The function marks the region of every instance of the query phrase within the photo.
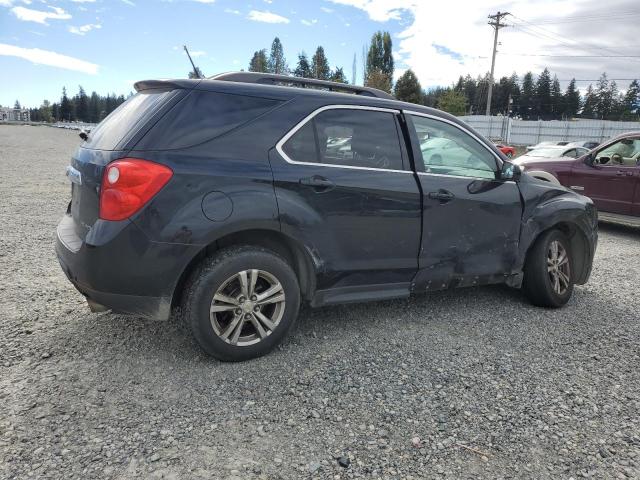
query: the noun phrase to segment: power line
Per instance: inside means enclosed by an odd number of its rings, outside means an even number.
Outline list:
[[[550,54],[539,54],[519,53],[505,52],[501,52],[502,55],[518,56],[539,57],[547,57],[570,58],[640,58],[640,55],[572,55]]]
[[[498,41],[498,33],[500,29],[506,27],[507,25],[501,22],[504,17],[511,14],[508,12],[502,12],[498,11],[495,15],[490,15],[487,17],[491,20],[487,23],[492,26],[494,30],[494,40],[493,47],[491,68],[489,80],[489,84],[487,98],[486,115],[490,117],[492,91],[494,78],[495,61]]]
[[[597,21],[620,18],[627,18],[633,16],[639,16],[640,12],[634,11],[628,12],[621,12],[608,15],[591,15],[572,17],[564,17],[561,19],[548,21],[536,22],[527,22],[531,25],[537,26],[540,25],[551,25],[569,23],[577,23]]]

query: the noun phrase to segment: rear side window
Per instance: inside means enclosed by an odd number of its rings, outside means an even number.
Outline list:
[[[193,91],[166,114],[134,148],[139,149],[146,149],[153,150],[186,148],[210,140],[254,119],[280,104],[280,100],[204,91]]]
[[[323,111],[316,115],[284,143],[283,150],[290,159],[297,162],[325,164],[348,167],[372,168],[401,170],[403,167],[401,149],[394,113],[362,109],[339,108]]]
[[[109,115],[90,132],[88,141],[83,146],[87,148],[101,150],[113,150],[124,137],[129,135],[135,133],[148,116],[160,106],[168,96],[172,95],[172,91],[163,91],[151,90],[141,92],[136,94],[127,100]]]

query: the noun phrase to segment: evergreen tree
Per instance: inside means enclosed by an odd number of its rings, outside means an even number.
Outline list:
[[[76,117],[78,121],[85,122],[89,122],[89,103],[88,98],[82,86],[79,86],[79,90],[78,94],[76,98],[75,107]]]
[[[330,78],[331,72],[329,64],[322,46],[318,46],[316,52],[312,57],[311,68],[312,78],[323,80],[327,80]]]
[[[555,118],[561,117],[565,110],[564,99],[558,78],[555,74],[551,85],[551,101],[552,113]]]
[[[51,108],[52,112],[52,119],[54,122],[59,121],[61,117],[60,114],[60,105],[56,102],[57,103],[53,103]]]
[[[70,100],[67,95],[66,88],[67,87],[63,87],[61,100],[60,103],[60,109],[59,113],[60,117],[60,120],[65,121],[71,121],[74,114],[73,110],[73,106]]]
[[[338,68],[336,68],[332,73],[330,77],[330,80],[334,82],[347,84],[348,82],[345,75],[342,67]]]
[[[514,111],[514,105],[518,105],[520,101],[521,96],[521,92],[518,75],[514,72],[510,77],[509,81],[510,85],[511,101],[509,105],[508,110],[509,115],[516,113],[518,113]]]
[[[421,104],[423,99],[422,88],[414,72],[410,69],[407,69],[398,79],[395,85],[394,92],[395,97],[399,100],[412,103]],[[455,90],[459,93],[464,96],[463,87],[464,80],[460,76],[460,90]]]
[[[633,80],[629,86],[624,96],[623,103],[623,111],[625,116],[631,117],[632,115],[640,113],[639,111],[640,105],[640,84],[637,80]]]
[[[22,108],[20,102],[17,100],[16,100],[14,105],[14,109],[18,110],[22,110],[20,109]]]
[[[374,82],[378,85],[386,85],[388,82],[390,88],[393,79],[394,63],[392,52],[392,42],[390,34],[387,32],[378,31],[372,37],[367,55],[365,75],[365,85],[373,87],[372,82]],[[386,76],[388,80],[384,81],[380,76]],[[374,80],[369,77],[376,77]]]
[[[594,90],[592,85],[590,84],[587,89],[584,99],[584,103],[581,115],[584,118],[596,118],[597,114],[598,106],[599,101],[596,93]]]
[[[256,51],[253,56],[250,62],[248,70],[251,72],[259,72],[264,73],[268,72],[267,58],[266,55],[266,49],[261,49],[263,50]]]
[[[566,90],[564,95],[563,102],[564,108],[563,113],[567,118],[571,118],[577,115],[580,110],[581,100],[579,91],[576,87],[576,82],[574,77],[570,82]]]
[[[100,99],[97,93],[93,91],[89,99],[89,123],[97,123],[102,120],[101,109],[101,104]]]
[[[610,88],[608,79],[606,73],[603,73],[598,81],[596,85],[596,89],[595,93],[597,100],[596,113],[598,118],[605,118],[609,113],[611,111],[613,99],[610,94]]]
[[[521,97],[519,106],[520,116],[525,119],[529,119],[536,116],[535,106],[536,100],[535,86],[532,72],[527,72],[523,78]]]
[[[463,92],[466,98],[466,102],[471,108],[471,113],[473,113],[475,104],[475,99],[477,94],[478,86],[476,80],[467,74],[464,79],[463,88]]]
[[[553,113],[551,93],[551,78],[549,70],[545,68],[538,78],[536,85],[536,98],[535,105],[537,110],[537,114],[545,118],[549,118]]]
[[[284,75],[288,74],[288,68],[284,54],[282,44],[279,38],[275,37],[272,43],[270,54],[267,65],[270,73],[276,74],[280,74]]]
[[[312,73],[311,66],[309,62],[308,57],[304,51],[298,55],[298,62],[295,69],[293,73],[295,77],[308,78],[312,78]]]
[[[453,115],[464,115],[466,111],[466,98],[463,94],[452,89],[450,89],[443,93],[438,100],[437,105],[439,109],[449,113]]]

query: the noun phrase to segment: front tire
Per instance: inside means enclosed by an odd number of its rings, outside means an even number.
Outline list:
[[[188,285],[185,301],[185,314],[195,339],[206,353],[222,361],[241,361],[265,355],[275,348],[285,338],[297,319],[300,303],[300,291],[297,277],[287,262],[275,253],[260,247],[244,246],[225,249],[204,260],[201,266],[192,276]]]
[[[574,289],[573,258],[568,238],[561,231],[553,229],[544,233],[538,238],[528,254],[525,265],[523,289],[532,304],[543,307],[556,308],[564,306],[570,298]]]

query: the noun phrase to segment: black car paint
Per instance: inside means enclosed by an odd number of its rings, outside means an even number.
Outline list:
[[[454,117],[437,110],[396,101],[311,90],[218,81],[180,80],[172,83],[181,88],[169,104],[157,111],[115,151],[99,151],[80,147],[71,161],[87,182],[81,194],[74,191],[71,209],[79,209],[76,222],[67,214],[60,225],[56,250],[63,268],[74,285],[92,301],[117,311],[166,320],[183,282],[200,257],[217,248],[229,236],[245,232],[276,238],[303,258],[297,260],[311,278],[302,280],[303,296],[313,305],[407,296],[412,292],[469,285],[505,282],[518,287],[527,251],[539,233],[561,221],[574,224],[589,242],[589,266],[595,247],[595,210],[589,200],[561,187],[542,185],[523,174],[520,181],[439,178],[419,174],[418,147],[401,115],[402,135],[407,144],[407,172],[366,172],[337,168],[330,169],[336,188],[324,193],[300,183],[301,178],[328,173],[319,165],[289,165],[274,147],[283,136],[311,112],[328,105],[357,105],[423,112],[473,131]],[[265,97],[283,102],[273,110],[217,138],[179,150],[136,150],[136,143],[191,89]],[[170,181],[143,209],[128,220],[115,223],[97,219],[97,199],[104,168],[110,161],[127,156],[142,158],[169,166],[175,174]],[[450,190],[456,196],[450,203],[429,198],[428,193],[440,189]],[[68,248],[64,233],[72,227],[82,242],[78,251]],[[492,143],[475,134],[496,155],[498,171],[504,158]],[[585,283],[588,273],[577,282]],[[85,195],[92,199],[84,206]],[[151,82],[158,89],[162,82]]]

